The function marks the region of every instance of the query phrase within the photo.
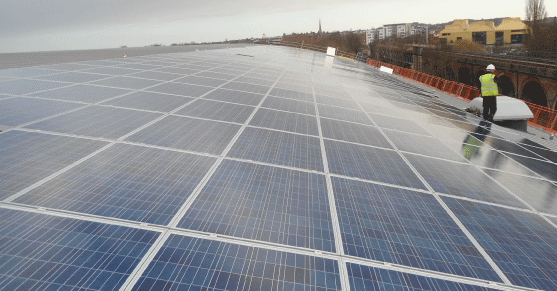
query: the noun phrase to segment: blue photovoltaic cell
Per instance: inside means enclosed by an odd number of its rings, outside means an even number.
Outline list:
[[[66,133],[88,136],[115,139],[119,138],[155,119],[162,114],[116,108],[97,106],[92,106],[86,108],[36,123],[26,126],[29,128]]]
[[[114,88],[110,88],[98,86],[86,85],[81,84],[74,86],[68,87],[32,94],[32,96],[61,100],[82,102],[93,103],[99,102],[106,99],[111,98],[128,93],[133,91],[122,89]]]
[[[314,116],[273,110],[262,108],[260,108],[251,120],[249,125],[292,132],[317,136],[319,135],[316,117]]]
[[[469,277],[502,282],[500,278],[466,236],[438,202],[433,195],[429,194],[357,181],[333,177],[332,180],[345,254],[370,259]]]
[[[270,79],[265,79],[254,77],[246,76],[242,76],[237,78],[233,81],[244,83],[254,84],[259,85],[268,86],[272,86],[275,82],[276,78]]]
[[[320,120],[323,136],[323,137],[368,145],[392,149],[392,147],[388,141],[376,127],[330,119],[322,118]]]
[[[457,163],[409,154],[404,154],[417,171],[436,192],[485,201],[503,204],[523,208],[527,208],[527,206],[514,197],[508,191],[503,188],[481,171],[472,165]]]
[[[229,152],[227,156],[258,161],[262,162],[288,166],[319,171],[323,171],[323,164],[319,138],[274,131],[263,129],[246,127],[243,132]]]
[[[315,105],[311,102],[305,102],[299,101],[283,98],[268,96],[265,100],[261,106],[267,108],[274,109],[296,113],[315,115]]]
[[[212,78],[226,80],[231,80],[237,77],[236,75],[233,75],[216,72],[199,72],[201,73],[197,73],[196,76],[199,76]]]
[[[228,160],[224,160],[217,170],[208,182],[178,225],[178,227],[251,239],[320,250],[334,252],[334,238],[328,201],[326,183],[323,175],[267,166]]]
[[[151,91],[161,93],[171,94],[180,96],[193,97],[199,97],[205,94],[210,91],[216,89],[212,87],[199,86],[187,84],[177,83],[166,83],[154,86],[144,90]]]
[[[387,136],[395,145],[399,150],[404,151],[445,159],[461,162],[466,162],[462,155],[457,153],[446,146],[438,138],[420,135],[410,134],[393,130],[384,129],[384,132]]]
[[[216,158],[122,144],[116,144],[15,200],[18,203],[26,204],[131,220],[149,223],[166,225],[172,218],[213,164]]]
[[[511,282],[516,285],[545,290],[557,290],[557,235],[556,228],[538,215],[530,213],[479,203],[446,197],[441,197],[499,267]]]
[[[422,189],[426,188],[413,171],[395,151],[388,150],[328,140],[324,140],[329,167],[331,173],[360,178],[369,180]]]
[[[392,290],[411,291],[445,291],[449,290],[486,291],[496,291],[499,289],[493,289],[480,286],[472,285],[423,276],[406,273],[390,270],[381,269],[352,263],[347,263],[347,267],[351,290],[358,291]]]
[[[67,111],[84,106],[83,104],[48,100],[44,100],[33,98],[16,97],[10,99],[0,100],[0,125],[11,126],[17,126]]]
[[[260,94],[230,90],[221,89],[217,89],[203,97],[205,99],[209,99],[219,101],[235,103],[246,105],[256,106],[260,103],[264,96],[264,95]]]
[[[1,243],[0,254],[0,289],[18,291],[41,290],[118,290],[155,241],[159,234],[157,232],[99,223],[6,209],[1,209],[0,214],[0,239]]]
[[[339,120],[352,122],[364,124],[369,125],[374,125],[371,121],[363,111],[353,110],[339,107],[323,105],[318,103],[318,108],[320,117],[331,118]]]
[[[110,105],[134,109],[146,110],[164,112],[169,112],[195,99],[188,97],[177,96],[151,92],[139,91],[121,97],[103,102],[102,105]]]
[[[95,85],[113,87],[129,89],[142,89],[156,85],[161,83],[161,81],[149,80],[139,78],[125,77],[113,77],[115,78],[106,79],[93,82],[91,84]]]
[[[241,127],[240,125],[207,120],[202,120],[185,117],[173,116],[169,116],[129,137],[125,140],[136,142],[180,149],[214,154],[220,155]]]
[[[14,130],[0,134],[0,201],[39,181],[101,148],[107,144],[105,142],[74,138],[24,132]]]
[[[255,107],[215,101],[200,99],[178,111],[174,114],[203,118],[239,123],[243,123],[248,119]]]
[[[139,291],[214,290],[262,290],[269,291],[290,290],[301,291],[305,290],[328,291],[341,290],[338,262],[334,260],[254,247],[245,246],[229,243],[189,237],[172,234],[146,269],[133,289]]]

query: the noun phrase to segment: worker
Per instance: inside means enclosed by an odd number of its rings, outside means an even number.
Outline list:
[[[483,118],[488,121],[493,122],[493,118],[497,109],[496,98],[499,94],[498,85],[501,81],[499,77],[495,75],[495,65],[491,64],[487,66],[487,73],[479,77],[480,83],[480,87],[483,100]]]

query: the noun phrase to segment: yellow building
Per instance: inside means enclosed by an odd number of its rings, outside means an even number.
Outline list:
[[[529,27],[521,21],[519,17],[515,18],[505,18],[497,28],[492,21],[479,21],[468,24],[468,20],[454,20],[453,24],[445,26],[445,29],[440,32],[439,39],[441,44],[449,44],[461,40],[472,41],[486,45],[505,44],[521,44],[524,39],[524,35],[528,34]]]

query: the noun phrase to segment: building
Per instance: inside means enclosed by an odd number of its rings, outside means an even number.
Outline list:
[[[366,45],[368,45],[374,41],[376,37],[376,34],[377,30],[373,28],[371,29],[366,31]]]
[[[453,24],[447,25],[440,33],[439,38],[440,44],[449,44],[463,40],[472,41],[489,46],[497,45],[521,45],[524,40],[524,35],[528,34],[531,29],[518,18],[505,18],[497,28],[492,21],[479,21],[468,24],[468,20],[455,20]]]

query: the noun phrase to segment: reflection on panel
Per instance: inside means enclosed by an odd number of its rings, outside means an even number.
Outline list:
[[[325,147],[331,174],[332,173],[374,181],[378,181],[397,185],[422,189],[426,189],[423,184],[399,155],[398,153],[394,151],[333,141],[329,140],[325,140]]]
[[[326,188],[325,177],[321,175],[261,165],[225,160],[221,164],[183,218],[178,227],[251,239],[334,252],[334,239]]]
[[[0,252],[2,259],[0,266],[0,285],[3,290],[15,290],[19,291],[40,290],[118,290],[123,284],[155,241],[159,234],[155,232],[119,226],[19,211],[3,209],[0,213],[0,228],[2,232],[2,245]]]
[[[149,148],[121,144],[117,144],[109,148],[15,200],[15,202],[26,204],[131,220],[149,223],[166,225],[192,192],[214,162],[214,158]]]
[[[391,149],[392,147],[385,137],[381,133],[376,127],[340,121],[331,119],[321,118],[320,121],[323,133],[323,137],[368,145],[387,148]]]
[[[498,182],[538,211],[555,214],[557,215],[557,186],[547,181],[539,179],[511,174],[509,173],[485,169],[485,172]]]
[[[446,146],[437,138],[420,135],[410,134],[392,130],[384,129],[384,131],[387,136],[395,145],[398,149],[402,151],[420,154],[454,161],[465,162],[463,157]]]
[[[490,202],[498,203],[523,208],[527,208],[527,206],[512,195],[480,170],[471,165],[451,162],[409,154],[405,154],[410,163],[416,168],[418,172],[436,192],[448,194]]]
[[[499,267],[511,282],[516,285],[545,290],[557,290],[557,259],[557,233],[554,227],[538,215],[520,211],[445,197],[442,198],[446,203]]]
[[[330,291],[341,290],[341,286],[337,260],[332,260],[254,247],[243,246],[235,244],[181,236],[173,234],[162,247],[142,275],[133,290],[142,291],[179,290],[267,290],[271,291],[288,290],[315,290]]]

